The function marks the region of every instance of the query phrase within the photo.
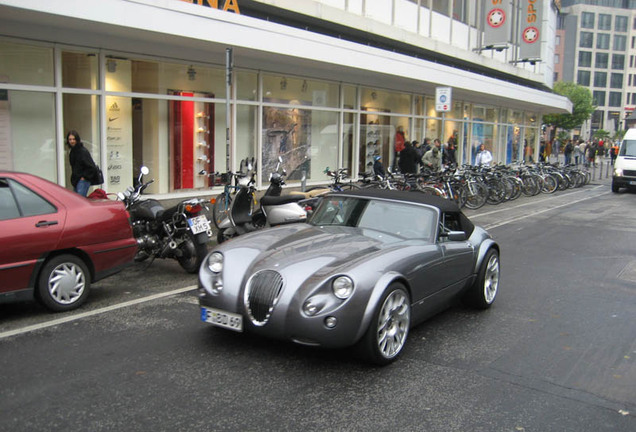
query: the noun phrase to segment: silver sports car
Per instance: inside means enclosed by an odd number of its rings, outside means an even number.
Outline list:
[[[215,247],[203,262],[199,275],[199,298],[202,320],[213,325],[240,332],[246,331],[307,345],[334,348],[356,345],[367,359],[378,364],[387,364],[396,359],[404,347],[410,328],[447,307],[454,300],[460,297],[476,308],[485,309],[492,305],[498,290],[500,269],[499,246],[485,230],[476,226],[450,201],[416,192],[364,190],[327,195],[322,201],[308,223],[286,225],[242,236]]]

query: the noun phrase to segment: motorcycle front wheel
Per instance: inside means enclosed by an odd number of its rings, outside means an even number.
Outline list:
[[[194,273],[198,272],[200,266],[207,253],[207,246],[205,243],[201,244],[195,241],[192,235],[187,234],[183,242],[179,247],[181,251],[181,256],[177,256],[177,260],[184,270],[189,273]]]

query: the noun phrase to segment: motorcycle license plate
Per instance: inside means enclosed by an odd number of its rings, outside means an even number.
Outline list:
[[[243,325],[242,316],[240,315],[212,308],[201,307],[201,320],[207,323],[209,323],[215,326],[221,327],[239,332],[243,332]]]
[[[210,230],[210,223],[205,215],[201,215],[193,218],[188,219],[188,224],[193,234],[198,234]]]

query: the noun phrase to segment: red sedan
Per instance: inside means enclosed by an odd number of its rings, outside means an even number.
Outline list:
[[[91,283],[117,272],[132,261],[137,248],[136,240],[133,236],[128,214],[121,202],[105,200],[92,201],[49,181],[30,174],[0,171],[0,302],[36,298],[52,311],[66,311],[79,307],[87,298]]]

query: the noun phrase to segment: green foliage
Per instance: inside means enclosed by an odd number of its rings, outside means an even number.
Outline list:
[[[559,131],[557,135],[557,139],[563,144],[570,138],[570,135],[568,131],[562,130],[560,131]]]
[[[617,141],[622,141],[623,138],[626,132],[626,130],[625,130],[620,129],[615,131],[613,139]]]
[[[595,111],[596,107],[593,102],[592,94],[588,88],[579,85],[575,83],[558,81],[554,86],[554,92],[567,97],[573,104],[572,114],[549,114],[543,116],[543,123],[554,126],[568,131],[581,125],[590,118],[591,114]]]
[[[599,139],[605,140],[605,139],[609,138],[610,134],[608,131],[601,129],[594,131],[593,137]]]

